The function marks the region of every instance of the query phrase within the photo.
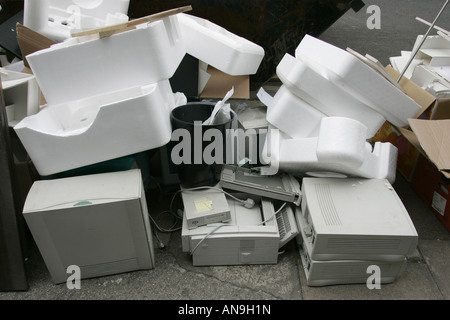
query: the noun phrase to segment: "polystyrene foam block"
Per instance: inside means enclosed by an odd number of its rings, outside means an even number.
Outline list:
[[[171,92],[170,85],[167,80],[160,83],[125,89],[109,94],[101,95],[58,105],[50,105],[43,108],[39,113],[25,118],[14,127],[17,134],[34,164],[40,175],[45,176],[140,152],[160,147],[168,143],[171,137],[170,112],[176,105],[186,103],[186,99],[178,103]]]
[[[433,49],[450,49],[450,42],[446,40],[446,39],[439,35],[429,35],[421,45],[424,35],[418,35],[411,51],[415,52],[420,45],[420,49],[418,53],[417,58],[420,58],[421,54],[420,50]]]
[[[34,76],[29,74],[7,70],[3,68],[0,68],[1,80],[3,91],[3,95],[5,102],[5,107],[9,126],[12,127],[25,117],[37,113],[39,109],[40,92],[39,87]]]
[[[367,128],[361,123],[355,120],[348,118],[325,117],[321,121],[319,136],[316,153],[319,162],[328,163],[336,162],[337,163],[343,163],[357,167],[361,165],[365,159],[365,153],[366,143],[365,139]]]
[[[312,137],[317,136],[319,132],[321,119],[327,116],[305,101],[292,93],[285,85],[281,85],[273,98],[269,95],[262,92],[263,88],[258,92],[258,96],[263,103],[267,106],[267,111],[266,118],[268,122],[291,137],[296,138]]]
[[[158,21],[142,25],[136,29],[115,34],[108,37],[77,43],[77,39],[73,39],[68,43],[58,44],[50,48],[38,51],[27,56],[27,59],[39,85],[49,105],[54,105],[133,87],[142,86],[168,79],[174,74],[186,52],[183,40],[179,32],[178,20],[174,15]]]
[[[232,75],[247,75],[256,73],[264,56],[264,49],[260,46],[242,37],[238,36],[219,26],[205,19],[183,13],[177,15],[179,20],[182,34],[186,44],[187,53],[225,73]]]
[[[295,50],[295,56],[303,61],[310,67],[320,74],[341,87],[361,101],[381,114],[390,122],[395,125],[400,127],[408,124],[407,119],[414,118],[421,108],[415,101],[354,55],[347,51],[339,48],[309,35],[306,35]]]
[[[129,0],[24,0],[24,25],[29,28],[56,41],[62,41],[70,37],[71,33],[83,30],[103,27],[109,25],[128,21],[128,14]]]
[[[359,139],[350,136],[357,128],[347,131],[344,127],[338,128],[339,123],[344,124],[341,118],[328,117],[321,120],[329,122],[322,125],[330,125],[330,122],[336,121],[333,131],[323,130],[318,137],[312,137],[297,139],[290,138],[275,128],[271,127],[267,135],[263,151],[263,160],[273,166],[277,166],[279,170],[299,176],[334,177],[353,177],[386,179],[392,183],[396,180],[397,147],[389,143],[376,142],[373,147],[370,143],[366,142],[363,136],[359,134]],[[336,140],[338,135],[342,138]]]
[[[279,78],[286,87],[296,95],[309,103],[327,116],[346,117],[354,119],[364,124],[367,128],[367,138],[373,137],[379,130],[386,120],[382,115],[362,102],[333,82],[322,76],[311,68],[301,60],[296,58],[289,54],[286,54],[277,66],[276,72]]]

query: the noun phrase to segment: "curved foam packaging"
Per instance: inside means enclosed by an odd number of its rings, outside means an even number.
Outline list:
[[[399,127],[408,125],[407,118],[414,118],[421,108],[415,101],[384,78],[384,77],[351,53],[341,49],[309,35],[305,35],[295,51],[295,57],[303,61],[311,68],[332,82],[338,85],[359,100],[384,116],[386,120]]]
[[[357,120],[362,123],[367,127],[367,138],[373,137],[378,131],[386,120],[382,115],[351,95],[342,88],[319,74],[302,61],[289,54],[286,54],[277,66],[276,71],[279,78],[286,87],[293,93],[319,110],[319,111],[328,116],[347,117]]]
[[[124,89],[162,81],[172,77],[186,53],[183,39],[180,35],[178,20],[174,15],[158,21],[142,25],[136,29],[115,34],[106,38],[87,41],[78,43],[76,38],[72,38],[69,43],[56,44],[50,48],[38,51],[27,56],[28,62],[45,97],[48,104],[57,104]]]
[[[295,139],[290,138],[272,126],[267,135],[262,155],[264,161],[272,166],[278,166],[278,169],[296,175],[301,175],[323,177],[353,177],[386,179],[391,183],[395,182],[396,171],[397,149],[393,144],[377,142],[373,146],[365,140],[364,126],[353,119],[338,117],[327,117],[322,119],[320,133],[317,137],[311,137]]]
[[[45,176],[104,161],[160,147],[168,143],[171,136],[171,128],[169,114],[173,107],[186,103],[185,99],[178,102],[170,90],[170,83],[166,80],[159,83],[126,89],[109,94],[105,94],[87,98],[82,100],[68,102],[58,105],[47,105],[37,114],[27,117],[17,124],[14,128],[40,175]]]
[[[183,13],[179,13],[178,18],[182,35],[185,41],[187,53],[225,73],[235,76],[238,75],[248,75],[256,73],[264,56],[264,49],[260,46],[232,33],[221,27],[205,19]]]
[[[318,161],[324,163],[333,163],[333,162],[345,164],[354,167],[360,166],[365,161],[366,142],[364,138],[366,133],[367,129],[364,125],[357,121],[349,118],[326,117],[321,120],[320,133],[319,131],[316,153]]]
[[[285,85],[281,85],[273,98],[268,95],[261,96],[263,88],[258,92],[258,96],[263,103],[267,106],[266,118],[269,123],[282,131],[286,134],[293,138],[300,138],[317,136],[319,132],[321,119],[326,116],[307,102],[293,94]]]
[[[24,18],[23,25],[55,41],[63,41],[71,37],[72,32],[102,27],[113,24],[125,22],[129,20],[127,15],[129,6],[129,0],[24,0]]]

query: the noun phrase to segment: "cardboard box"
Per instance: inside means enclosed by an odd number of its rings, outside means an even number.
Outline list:
[[[407,181],[411,182],[417,162],[418,157],[422,149],[416,136],[409,126],[401,127],[397,127],[388,122],[386,122],[375,135],[372,139],[374,141],[389,142],[396,146],[398,150],[397,169],[400,174],[402,174]],[[435,120],[448,118],[450,107],[450,99],[438,99],[407,78],[403,78],[399,83],[405,93],[417,102],[422,108],[414,119]],[[390,66],[386,66],[386,70],[396,79],[401,75]]]
[[[235,76],[227,74],[211,66],[207,66],[207,73],[209,74],[209,78],[206,84],[200,94],[200,99],[213,98],[218,98],[222,99],[233,86],[234,89],[234,93],[232,97],[235,99],[250,99],[250,75],[239,75]]]
[[[398,170],[411,184],[420,197],[431,209],[446,228],[450,230],[450,206],[446,206],[449,198],[450,185],[450,99],[436,98],[408,79],[404,78],[399,82],[405,92],[418,102],[423,108],[416,118],[408,120],[409,126],[397,128],[387,122],[373,139],[381,141],[389,141],[398,147],[399,151],[398,160]],[[390,67],[386,69],[394,76],[398,74]]]
[[[411,183],[412,187],[431,210],[447,229],[450,231],[450,203],[450,180],[443,175],[436,167],[435,165],[424,156],[419,155],[417,167]]]

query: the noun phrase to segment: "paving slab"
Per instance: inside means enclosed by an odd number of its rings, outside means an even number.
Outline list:
[[[429,240],[420,240],[419,245],[420,250],[435,282],[444,299],[449,300],[450,298],[450,241],[446,240],[437,240],[433,241]]]

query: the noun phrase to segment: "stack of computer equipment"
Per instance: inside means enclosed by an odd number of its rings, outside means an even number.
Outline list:
[[[287,175],[262,176],[240,167],[227,165],[223,168],[220,181],[216,186],[185,189],[181,191],[184,209],[182,231],[182,250],[192,255],[193,266],[222,265],[277,264],[279,253],[290,240],[294,240],[299,233],[294,214],[294,208],[300,204],[300,184],[294,177]]]
[[[333,178],[304,177],[302,181],[302,203],[296,210],[295,215],[299,230],[297,241],[308,285],[313,286],[360,283],[383,284],[394,282],[406,269],[407,258],[416,248],[418,241],[418,235],[407,211],[391,184],[384,179]]]

